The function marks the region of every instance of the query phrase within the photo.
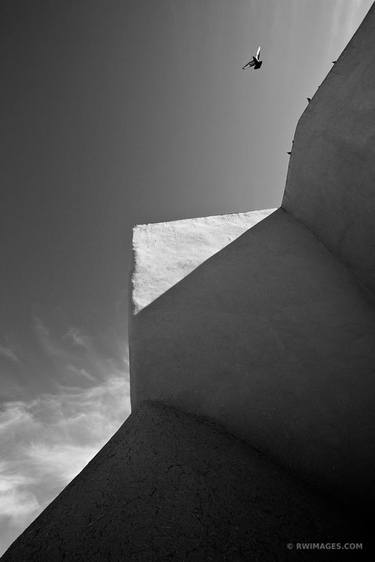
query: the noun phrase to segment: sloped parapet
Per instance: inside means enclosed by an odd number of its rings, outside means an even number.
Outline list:
[[[363,532],[358,530],[335,509],[296,482],[284,471],[272,465],[258,453],[212,424],[159,404],[145,403],[127,421],[91,462],[30,526],[4,554],[2,562],[119,561],[130,562],[228,560],[246,561],[253,560],[290,560],[290,547],[298,549],[297,543],[305,541],[320,542],[362,543],[362,553],[369,547]],[[298,551],[298,560],[304,560],[303,552]]]

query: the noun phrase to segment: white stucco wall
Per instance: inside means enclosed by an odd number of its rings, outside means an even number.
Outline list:
[[[207,259],[130,318],[129,335],[131,396],[133,409],[146,400],[157,400],[195,414],[212,418],[313,485],[336,494],[343,502],[373,500],[372,480],[375,467],[375,444],[373,437],[375,410],[372,398],[375,387],[373,373],[375,362],[375,314],[363,297],[354,277],[316,238],[311,231],[280,208]],[[151,257],[150,270],[154,268],[155,256]],[[176,245],[171,234],[171,245]],[[163,270],[162,259],[158,265]]]
[[[347,264],[363,285],[375,294],[375,3],[367,16],[320,87],[300,119],[296,129],[282,206],[309,227],[330,250]]]
[[[130,319],[130,368],[132,405],[136,407],[145,400],[157,400],[196,414],[212,418],[313,485],[352,505],[374,502],[375,442],[373,438],[375,426],[375,310],[363,284],[374,294],[375,280],[375,151],[375,8],[373,8],[321,87],[298,124],[282,207],[229,243],[227,233],[217,230],[224,244],[205,256],[200,264],[195,257],[204,241],[193,223],[185,222],[179,243],[174,239],[175,227],[142,227],[135,235],[135,260],[133,280],[133,313]],[[216,236],[206,236],[208,250]],[[190,247],[188,254],[179,253],[178,247]]]
[[[132,313],[137,313],[181,280],[203,262],[274,211],[276,209],[266,209],[246,212],[140,225],[135,226],[133,232],[133,269],[131,277],[132,288],[130,297]]]

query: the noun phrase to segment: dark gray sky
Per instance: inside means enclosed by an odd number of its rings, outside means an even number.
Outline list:
[[[0,5],[1,133],[0,168],[0,247],[1,251],[0,306],[0,444],[5,452],[0,464],[0,515],[4,546],[47,503],[102,444],[128,412],[127,353],[127,293],[132,225],[279,206],[282,196],[293,135],[299,116],[336,59],[371,5],[372,0],[160,0],[156,2],[141,0],[3,0]],[[258,73],[240,70],[261,44],[264,64]]]

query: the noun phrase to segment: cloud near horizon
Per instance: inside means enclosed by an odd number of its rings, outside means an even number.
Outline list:
[[[86,465],[116,431],[130,413],[129,385],[127,353],[120,359],[100,357],[89,337],[75,329],[69,331],[64,343],[51,337],[47,328],[39,321],[37,328],[45,353],[59,357],[65,364],[65,370],[71,372],[77,370],[78,379],[70,376],[57,382],[56,391],[45,393],[33,399],[4,402],[0,408],[0,448],[2,452],[0,464],[0,555],[26,527]],[[75,365],[77,357],[64,347],[63,343],[72,344],[86,354],[86,369]],[[82,382],[91,385],[84,388],[75,384]],[[66,384],[72,380],[74,385]],[[90,368],[95,363],[95,370]]]

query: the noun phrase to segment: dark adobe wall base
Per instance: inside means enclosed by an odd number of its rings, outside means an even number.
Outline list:
[[[256,451],[211,423],[158,403],[144,402],[86,467],[11,546],[3,556],[2,561],[113,561],[183,560],[246,561],[290,560],[293,555],[286,547],[287,543],[301,541],[360,542],[366,538],[339,514],[333,506],[296,482],[286,473],[266,460]],[[296,559],[305,560],[304,552],[295,552]],[[350,560],[356,560],[352,551]]]

